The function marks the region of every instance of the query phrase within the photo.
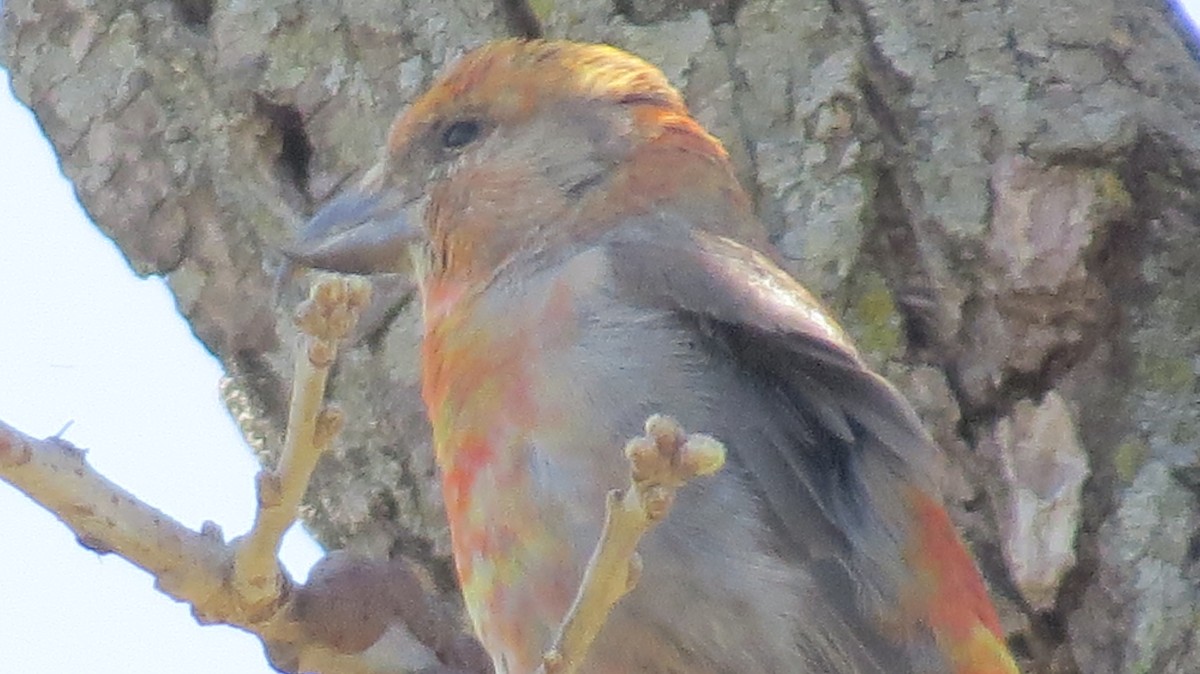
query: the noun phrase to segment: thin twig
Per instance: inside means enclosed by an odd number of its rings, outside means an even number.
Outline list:
[[[100,475],[87,463],[85,453],[64,440],[54,437],[43,440],[34,439],[0,421],[0,476],[56,516],[74,532],[83,546],[101,553],[115,553],[155,576],[159,589],[176,599],[207,606],[199,615],[218,619],[235,600],[224,592],[222,577],[231,553],[214,526],[208,526],[202,534],[187,528]]]
[[[0,421],[0,476],[60,519],[76,535],[83,546],[100,553],[114,553],[153,575],[158,589],[174,599],[189,603],[199,622],[229,624],[257,634],[266,644],[298,644],[308,660],[325,664],[338,663],[338,668],[307,670],[335,672],[348,671],[368,672],[369,668],[349,666],[355,658],[333,652],[318,643],[305,647],[303,625],[289,617],[287,606],[280,600],[274,612],[250,615],[245,609],[245,601],[227,581],[234,551],[223,539],[218,527],[209,523],[199,532],[189,529],[100,475],[87,462],[83,451],[58,438],[34,439]]]
[[[309,624],[297,616],[293,603],[300,589],[285,586],[274,553],[280,537],[295,518],[296,509],[321,448],[327,446],[338,425],[334,417],[321,409],[325,378],[333,359],[336,340],[353,326],[353,317],[366,301],[362,282],[321,280],[300,320],[302,330],[313,336],[304,339],[303,357],[299,358],[286,454],[281,462],[278,498],[259,498],[268,505],[258,515],[255,533],[244,539],[252,544],[226,544],[218,526],[207,522],[199,533],[190,529],[103,477],[89,465],[84,452],[58,437],[38,440],[0,422],[0,479],[11,484],[59,518],[77,536],[82,546],[99,553],[114,553],[152,574],[160,591],[190,605],[199,622],[228,624],[258,635],[272,657],[285,657],[288,670],[334,674],[378,674],[430,666],[429,655],[420,655],[404,625],[392,623],[369,649],[347,653],[312,635]],[[267,567],[266,582],[255,582],[251,575],[243,575],[241,582],[233,582],[235,557],[248,556],[248,568]]]
[[[369,285],[361,279],[324,275],[314,283],[309,298],[296,309],[296,321],[302,334],[295,365],[295,375],[286,436],[278,467],[261,471],[257,477],[258,509],[252,530],[238,542],[232,581],[241,595],[251,607],[269,602],[278,595],[283,581],[277,559],[283,536],[296,520],[298,509],[320,456],[341,426],[342,418],[338,411],[324,407],[323,398],[329,371],[335,360],[338,342],[352,330],[357,316],[369,298]]]
[[[672,506],[677,490],[691,479],[718,471],[725,461],[725,448],[719,441],[702,434],[687,435],[675,420],[655,414],[646,420],[644,436],[633,439],[624,448],[631,465],[631,485],[625,489],[609,492],[606,504],[606,516],[600,538],[586,569],[574,602],[563,621],[552,646],[544,655],[537,674],[573,674],[582,664],[594,640],[617,602],[635,586],[640,575],[641,563],[636,548],[643,535],[666,516]]]

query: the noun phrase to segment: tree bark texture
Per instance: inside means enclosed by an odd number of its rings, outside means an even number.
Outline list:
[[[279,449],[294,334],[286,317],[301,291],[294,279],[275,289],[281,247],[319,203],[374,162],[391,118],[461,51],[496,37],[533,34],[616,43],[656,62],[683,91],[698,118],[724,140],[792,272],[827,299],[871,358],[915,402],[951,459],[945,490],[996,595],[1012,643],[1028,672],[1200,672],[1200,225],[1200,75],[1195,42],[1170,5],[1150,0],[611,0],[426,0],[62,2],[11,0],[5,3],[3,57],[18,96],[36,112],[83,204],[140,274],[165,276],[193,330],[228,368],[226,398],[255,449],[267,457]],[[374,327],[340,362],[331,393],[348,411],[348,426],[315,478],[306,519],[326,546],[409,559],[426,571],[427,590],[453,605],[457,599],[430,442],[418,394],[416,313],[405,281],[380,279]]]

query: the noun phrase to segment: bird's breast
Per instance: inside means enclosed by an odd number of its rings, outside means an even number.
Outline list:
[[[562,448],[570,445],[569,437],[583,429],[554,395],[556,372],[578,327],[566,291],[550,288],[544,293],[528,293],[512,304],[473,300],[431,306],[432,292],[427,290],[422,391],[431,423],[458,574],[466,603],[477,632],[494,659],[508,671],[531,671],[572,599],[588,552],[572,545],[579,523],[572,515],[578,504],[564,502],[593,495],[596,502],[581,510],[597,524],[603,513],[603,487],[588,487],[586,495],[568,494],[583,471],[572,476],[574,460]]]

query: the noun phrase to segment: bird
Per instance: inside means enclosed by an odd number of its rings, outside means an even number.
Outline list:
[[[900,392],[869,367],[831,313],[784,268],[721,142],[705,130],[658,67],[613,46],[558,40],[509,39],[477,46],[448,67],[391,125],[379,161],[360,180],[319,210],[286,253],[307,267],[358,274],[407,272],[420,286],[422,395],[430,421],[458,579],[471,624],[499,674],[533,673],[570,605],[602,525],[605,493],[628,482],[628,466],[620,449],[650,415],[662,413],[720,440],[729,452],[726,468],[685,487],[665,520],[643,538],[641,582],[616,605],[579,670],[591,674],[626,672],[722,674],[757,672],[1006,674],[1018,672],[982,576],[949,517],[937,487],[940,451]]]

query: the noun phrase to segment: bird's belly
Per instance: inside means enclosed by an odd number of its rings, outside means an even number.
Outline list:
[[[568,521],[553,501],[536,486],[529,471],[510,455],[480,470],[469,485],[460,484],[446,488],[448,505],[454,503],[449,520],[456,564],[464,600],[478,637],[495,662],[497,674],[533,672],[574,596],[587,557],[570,545],[569,527],[585,525]]]
[[[643,571],[638,586],[621,601],[594,648],[595,673],[635,672],[727,674],[738,672],[798,672],[801,659],[797,639],[798,612],[804,604],[799,592],[808,584],[797,567],[769,553],[763,544],[764,524],[757,519],[753,501],[735,474],[725,474],[704,482],[691,484],[681,492],[670,517],[642,541]]]
[[[644,563],[641,581],[615,608],[588,657],[583,674],[642,672],[668,674],[794,671],[799,658],[794,630],[801,601],[799,571],[767,553],[759,540],[764,526],[753,518],[753,501],[735,475],[724,475],[685,487],[672,514],[644,539],[640,548]],[[555,458],[555,452],[530,447],[507,475],[500,469],[479,476],[467,497],[473,517],[451,522],[457,561],[467,606],[481,641],[492,656],[498,673],[523,674],[534,671],[572,601],[602,524],[604,493],[613,485],[607,480],[569,477],[588,474],[578,455]],[[591,475],[611,473],[624,478],[624,461],[618,444],[610,448],[612,466],[592,470]],[[715,521],[727,521],[737,526],[713,527]]]

